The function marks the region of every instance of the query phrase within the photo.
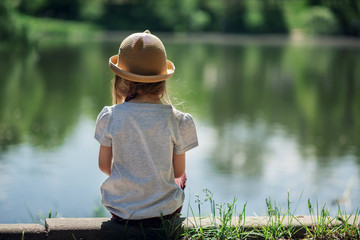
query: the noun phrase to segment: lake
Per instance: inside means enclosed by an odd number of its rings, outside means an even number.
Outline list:
[[[286,212],[288,196],[293,210],[300,215],[308,214],[307,204],[308,198],[314,205],[325,206],[335,214],[338,208],[337,201],[343,210],[350,211],[360,206],[360,44],[355,41],[345,42],[325,39],[308,43],[295,42],[285,38],[273,38],[209,35],[204,38],[164,37],[168,58],[174,62],[176,69],[174,76],[168,81],[169,91],[173,103],[178,109],[191,113],[196,121],[200,146],[187,153],[187,168],[188,181],[183,215],[199,215],[196,201],[199,195],[202,202],[200,215],[208,216],[210,208],[203,190],[209,189],[217,203],[230,203],[236,197],[239,212],[246,202],[246,216],[266,215],[265,199],[270,199]],[[97,157],[99,145],[93,138],[96,117],[104,105],[110,105],[110,83],[113,76],[108,67],[108,58],[117,53],[119,44],[126,35],[118,35],[109,40],[73,41],[42,41],[34,47],[0,48],[0,223],[36,222],[44,216],[57,214],[63,217],[82,217],[109,216],[101,206],[100,186],[106,178],[98,168]]]

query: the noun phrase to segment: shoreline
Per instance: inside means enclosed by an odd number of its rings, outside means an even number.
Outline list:
[[[49,218],[45,220],[45,226],[38,224],[0,224],[0,240],[23,239],[29,240],[34,239],[40,240],[73,239],[85,239],[89,240],[106,239],[125,239],[131,236],[134,237],[142,237],[147,238],[146,233],[147,229],[137,226],[132,226],[125,224],[121,224],[108,218]],[[305,238],[308,233],[308,229],[314,229],[324,225],[324,221],[316,216],[283,216],[278,219],[277,217],[247,217],[239,219],[239,217],[234,217],[226,223],[228,227],[239,228],[240,231],[260,231],[264,228],[270,228],[276,226],[281,222],[282,227],[291,229],[294,233],[294,237],[301,238]],[[199,228],[205,229],[222,227],[222,223],[221,219],[208,217],[202,218],[194,217],[176,219],[171,225],[170,233],[173,234],[178,231],[178,233],[183,234],[185,228],[192,230]],[[345,223],[338,218],[333,218],[326,220],[326,227],[330,229],[338,227],[345,224],[359,228],[360,224],[360,216],[350,216]],[[169,227],[161,230],[168,231]]]

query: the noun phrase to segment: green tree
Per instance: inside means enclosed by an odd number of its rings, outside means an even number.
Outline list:
[[[345,0],[339,1],[317,0],[307,0],[308,6],[323,6],[329,9],[335,17],[341,27],[339,30],[340,34],[347,35],[356,36],[360,36],[360,0]]]
[[[27,32],[26,27],[20,24],[16,21],[16,16],[15,7],[16,7],[13,1],[9,0],[3,0],[1,1],[0,2],[0,42],[27,42],[28,40],[28,36]]]
[[[41,8],[46,4],[46,0],[20,0],[18,3],[17,8],[20,12],[25,13],[31,15],[36,15]]]
[[[263,3],[261,12],[264,19],[263,23],[264,23],[262,32],[269,33],[284,33],[288,32],[288,28],[285,19],[283,11],[283,1],[264,1]]]
[[[246,32],[245,17],[245,15],[247,11],[247,7],[245,3],[245,1],[231,0],[225,0],[223,1],[224,7],[225,5],[224,10],[223,31],[228,32]]]

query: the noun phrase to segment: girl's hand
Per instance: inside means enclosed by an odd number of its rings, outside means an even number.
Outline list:
[[[108,147],[106,146],[100,145],[99,156],[99,166],[100,170],[108,176],[110,176],[112,168],[112,157],[113,159],[112,151],[112,147]]]

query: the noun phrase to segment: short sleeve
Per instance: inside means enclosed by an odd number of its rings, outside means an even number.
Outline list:
[[[181,154],[194,148],[198,146],[198,140],[197,136],[196,129],[192,116],[189,114],[184,114],[183,118],[180,120],[179,124],[178,135],[175,144],[174,153],[177,154]]]
[[[108,132],[108,125],[110,121],[112,112],[110,107],[104,107],[102,111],[99,114],[96,121],[96,126],[94,138],[95,136],[95,138],[101,145],[111,147],[112,145],[112,140],[111,136]]]

